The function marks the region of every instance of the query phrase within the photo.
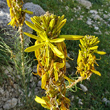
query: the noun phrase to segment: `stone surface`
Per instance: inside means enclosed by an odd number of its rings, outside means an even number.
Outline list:
[[[92,3],[90,1],[84,0],[77,0],[79,3],[87,9],[90,9],[92,7]]]
[[[33,70],[31,70],[35,73],[37,73],[37,66],[33,66]]]
[[[79,99],[78,102],[79,105],[83,105],[83,103],[81,99]]]
[[[38,81],[38,82],[37,86],[40,87],[41,87],[41,81]]]
[[[96,14],[99,13],[95,10],[90,10],[89,13],[94,14]]]
[[[82,84],[80,84],[80,86],[83,92],[87,92],[88,91],[87,87]]]
[[[6,101],[4,106],[2,107],[5,109],[10,109],[14,108],[17,104],[17,99],[16,98],[12,98],[11,100]]]
[[[66,68],[70,68],[71,67],[69,63],[67,61],[66,63]]]
[[[35,4],[34,4],[31,2],[27,3],[24,4],[24,9],[25,7],[28,11],[29,10],[33,12],[33,15],[28,15],[31,16],[40,16],[46,13],[45,12],[39,5]]]

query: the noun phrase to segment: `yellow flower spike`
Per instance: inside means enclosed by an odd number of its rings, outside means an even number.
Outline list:
[[[78,40],[83,38],[85,36],[75,35],[62,35],[58,36],[61,38],[65,38],[65,40]]]
[[[46,104],[45,100],[44,100],[41,98],[37,96],[36,95],[35,101],[41,104]]]
[[[105,55],[107,53],[103,51],[96,51],[95,53],[102,55]]]

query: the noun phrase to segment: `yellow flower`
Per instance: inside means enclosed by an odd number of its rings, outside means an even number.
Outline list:
[[[21,9],[23,8],[23,1],[21,0],[7,0],[7,4],[10,9],[11,22],[7,24],[13,26],[14,27],[15,26],[19,27],[17,26],[22,26],[24,22],[25,18],[25,13],[32,14],[34,13],[30,11],[29,11],[25,9],[26,10]]]
[[[98,37],[92,36],[86,36],[82,39],[80,39],[80,43],[82,44],[79,44],[79,45],[81,49],[80,51],[79,49],[79,54],[77,60],[77,64],[78,64],[77,68],[77,72],[79,72],[82,77],[88,78],[90,77],[92,73],[94,73],[100,76],[101,76],[100,72],[96,71],[94,67],[94,65],[95,63],[98,67],[97,61],[96,63],[96,58],[94,54],[95,53],[97,53],[103,55],[107,53],[105,52],[96,50],[98,49],[98,48],[97,44],[101,41],[98,40]]]

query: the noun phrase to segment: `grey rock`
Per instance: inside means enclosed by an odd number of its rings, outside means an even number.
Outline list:
[[[87,87],[82,84],[80,84],[80,86],[83,92],[87,92],[88,91]]]
[[[86,23],[89,25],[93,24],[92,23],[89,19]]]
[[[90,10],[89,13],[94,14],[96,14],[99,13],[95,10]]]
[[[99,27],[94,27],[95,30],[99,30]]]
[[[14,84],[14,89],[17,90],[18,88],[18,84]]]
[[[0,1],[0,8],[6,8],[7,6],[6,2],[2,1]]]
[[[71,97],[71,101],[73,101],[75,97],[74,96],[73,94]]]
[[[40,16],[44,14],[45,14],[45,12],[39,5],[35,4],[31,3],[33,2],[29,2],[24,4],[24,8],[33,12],[33,15],[28,15],[31,16]]]
[[[92,15],[92,16],[94,20],[102,20],[102,19],[99,15],[95,14]]]
[[[5,102],[5,105],[3,105],[3,108],[7,110],[10,109],[14,108],[17,104],[17,99],[16,98],[12,98],[12,99]]]
[[[37,73],[37,66],[33,66],[33,72],[36,73]]]
[[[41,81],[38,81],[38,82],[37,86],[40,87],[41,87]]]
[[[103,16],[105,19],[109,18],[109,16],[105,14],[103,14]]]
[[[67,7],[66,5],[65,10],[68,11],[69,9],[68,5]]]
[[[83,105],[83,103],[81,99],[79,99],[78,102],[79,105]]]
[[[84,0],[77,0],[79,3],[87,9],[90,9],[92,7],[92,3],[90,1]]]
[[[66,63],[66,68],[70,68],[71,67],[69,63],[67,61]]]
[[[107,102],[107,100],[108,99],[104,98],[103,97],[102,102]]]
[[[3,95],[4,94],[4,90],[0,87],[0,95]]]

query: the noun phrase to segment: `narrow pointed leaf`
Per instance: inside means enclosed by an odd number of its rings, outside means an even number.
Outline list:
[[[30,52],[35,51],[40,48],[45,44],[43,43],[41,43],[27,48],[26,47],[25,52]]]
[[[52,50],[54,54],[57,54],[55,55],[63,59],[64,57],[63,53],[58,50],[53,44],[49,43],[49,46]]]
[[[78,40],[84,37],[85,36],[75,35],[62,35],[58,36],[61,38],[65,38],[67,40]]]
[[[101,73],[100,72],[95,70],[91,70],[92,72],[100,76],[101,76]]]
[[[63,42],[65,39],[66,38],[55,38],[57,39],[48,40],[53,43]]]
[[[42,104],[46,104],[45,100],[44,100],[41,98],[37,96],[36,95],[35,101],[38,103]]]
[[[37,40],[41,41],[43,40],[39,37],[29,33],[25,32],[24,33],[24,34],[32,38]]]

